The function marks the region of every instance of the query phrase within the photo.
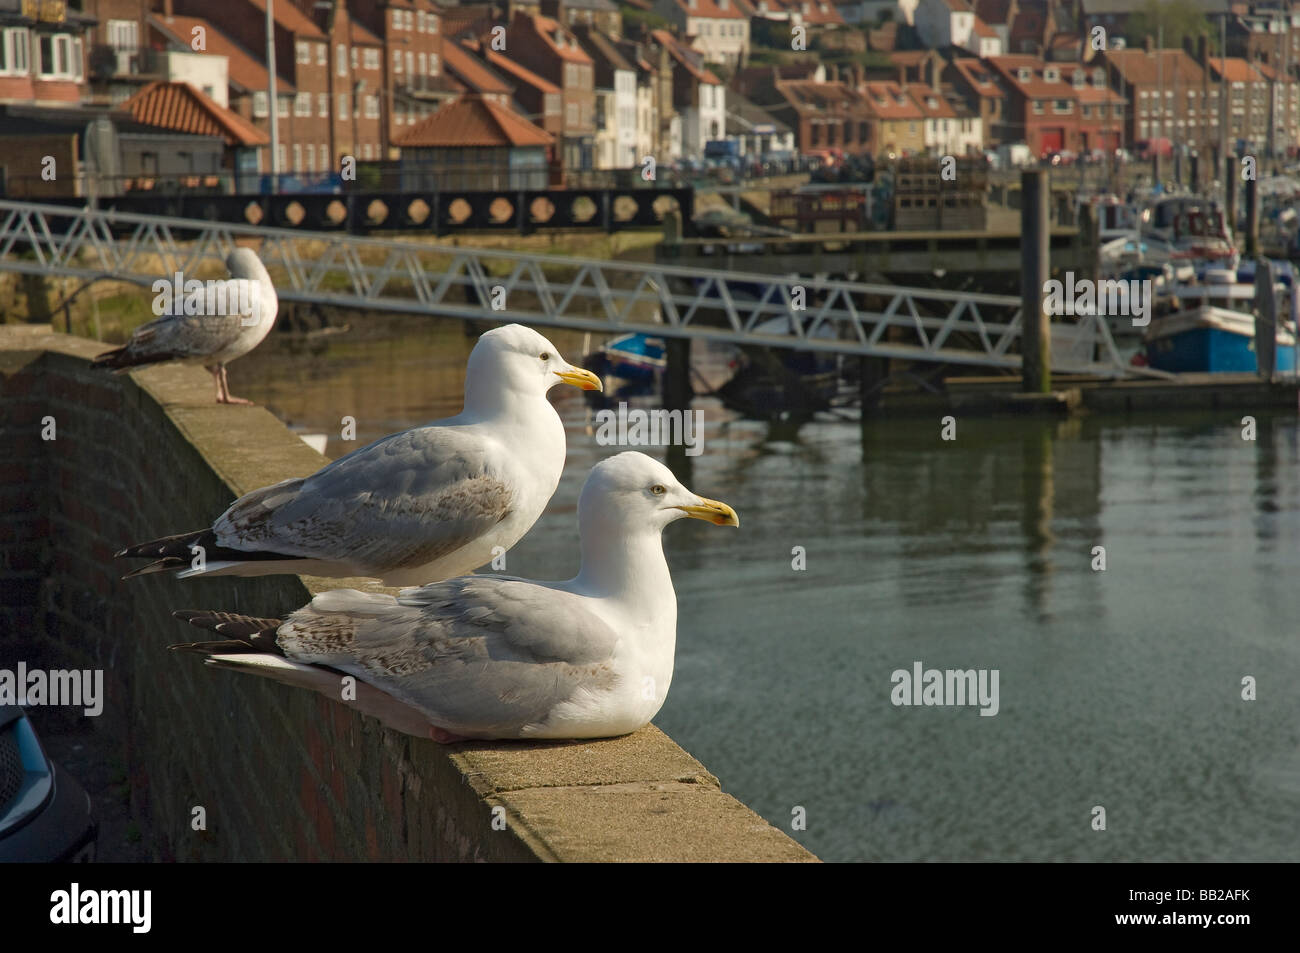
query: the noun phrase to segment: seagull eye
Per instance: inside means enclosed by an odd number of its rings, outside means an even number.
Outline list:
[[[549,352],[542,352],[540,355],[540,359],[543,361],[547,361],[551,358]]]
[[[652,495],[661,496],[666,493],[666,487],[660,484],[657,484],[651,487]]]

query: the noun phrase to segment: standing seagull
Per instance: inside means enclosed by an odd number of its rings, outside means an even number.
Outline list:
[[[396,730],[446,743],[467,739],[612,737],[634,731],[648,723],[663,705],[673,673],[677,606],[660,534],[668,523],[687,516],[738,527],[736,511],[724,503],[699,497],[682,486],[662,464],[638,452],[625,452],[597,464],[586,481],[579,500],[581,568],[574,580],[548,584],[501,576],[463,577],[402,591],[397,597],[345,589],[323,593],[284,621],[208,611],[179,611],[175,617],[223,636],[227,640],[171,646],[201,654],[209,664],[312,689],[376,717]]]
[[[233,279],[225,282],[208,282],[199,289],[172,300],[170,312],[136,329],[125,346],[98,355],[91,365],[109,368],[121,373],[133,367],[175,360],[190,364],[203,364],[216,381],[218,403],[250,405],[251,401],[230,396],[225,364],[253,350],[268,334],[275,322],[278,311],[278,298],[268,273],[255,251],[240,247],[231,252],[225,263]]]
[[[372,576],[391,586],[423,584],[470,572],[514,545],[540,516],[558,484],[566,454],[564,426],[545,394],[560,381],[588,390],[601,388],[599,379],[589,371],[569,365],[545,337],[521,325],[509,325],[484,333],[468,358],[463,413],[426,426],[391,435],[336,460],[309,477],[286,480],[242,496],[208,529],[167,537],[124,549],[117,557],[148,557],[158,560],[130,575],[180,568],[179,576],[298,573],[333,577]]]

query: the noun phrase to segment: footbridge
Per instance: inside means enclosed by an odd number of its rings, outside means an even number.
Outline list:
[[[385,239],[0,200],[0,270],[82,281],[68,298],[98,280],[108,279],[148,286],[179,271],[187,278],[222,277],[224,257],[238,244],[255,245],[271,273],[281,300],[353,309],[416,313],[614,334],[633,332],[901,360],[1020,370],[1021,300],[1015,297],[786,276],[683,265],[599,260],[443,245],[421,235]],[[1132,373],[1118,354],[1104,319],[1084,318],[1064,326],[1054,348],[1053,368],[1065,373],[1124,378]]]

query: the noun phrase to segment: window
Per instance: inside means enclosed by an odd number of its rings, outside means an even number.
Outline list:
[[[349,98],[347,93],[339,93],[337,98],[338,106],[336,118],[343,119],[347,117],[349,112]]]
[[[336,44],[336,74],[341,77],[347,76],[347,52],[344,44]]]
[[[75,75],[73,67],[73,45],[71,36],[64,34],[45,34],[38,37],[39,60],[38,65],[38,75],[45,79],[72,79]]]
[[[400,50],[393,50],[393,71],[396,73],[400,73],[402,68],[402,58]],[[396,16],[396,11],[394,11]]]
[[[74,79],[79,80],[83,79],[83,42],[81,38],[75,38],[72,42],[72,75]]]
[[[414,15],[412,11],[408,10],[404,12],[406,30],[410,31],[414,31]]]
[[[417,31],[421,33],[426,32],[425,19],[425,15],[424,11],[417,11]]]
[[[29,70],[29,32],[27,28],[11,28],[0,31],[0,75],[26,75]]]
[[[305,155],[306,171],[311,172],[316,172],[315,161],[315,157],[316,153],[314,148],[308,143],[305,150]]]
[[[1091,118],[1092,114],[1092,107],[1086,104],[1081,107],[1082,117],[1085,118]]]
[[[277,149],[277,166],[281,172],[285,171],[287,163],[287,146],[283,143],[279,143]]]
[[[418,62],[418,73],[421,75],[428,75],[426,54],[424,51],[420,51],[417,56]]]
[[[373,119],[378,118],[379,114],[379,96],[377,95],[370,95],[365,97],[365,114],[366,118]]]
[[[316,45],[316,62],[318,66],[328,66],[328,53],[327,44],[321,43]]]
[[[305,41],[298,40],[295,45],[296,55],[296,62],[299,64],[310,64],[311,60],[311,54],[310,45]]]
[[[330,167],[329,153],[327,144],[321,143],[318,148],[319,158],[319,163],[321,171],[328,171]]]
[[[363,62],[365,68],[374,70],[379,68],[379,50],[372,48],[367,48],[364,52]]]
[[[436,34],[439,28],[439,18],[431,12],[427,17],[426,21],[429,33]]]
[[[327,118],[329,114],[329,100],[327,92],[318,93],[317,99],[318,101],[318,116],[321,118]]]
[[[302,167],[302,152],[301,145],[295,142],[292,147],[293,153],[293,162],[292,171],[299,171]]]
[[[1053,106],[1053,112],[1059,114],[1068,114],[1073,112],[1073,101],[1066,99],[1059,99],[1054,101]]]
[[[289,118],[289,101],[287,97],[277,96],[277,115],[281,118]]]
[[[579,114],[577,104],[573,103],[568,103],[566,109],[566,125],[571,126],[576,126],[579,122]]]
[[[438,54],[434,53],[429,53],[429,74],[435,76],[439,75],[439,69],[440,67]]]
[[[253,98],[253,114],[255,118],[267,118],[268,114],[268,100],[266,91],[254,91]]]
[[[294,110],[294,115],[298,117],[311,117],[311,98],[310,92],[300,92],[295,95]]]
[[[414,55],[412,51],[407,50],[405,56],[405,61],[406,73],[409,75],[413,75],[415,71],[414,68]]]
[[[395,8],[392,12],[392,28],[395,30],[402,30],[402,22],[401,11]]]
[[[1045,111],[1045,105],[1043,101],[1035,100],[1033,103],[1033,113],[1036,115],[1043,115]]]
[[[1044,70],[1044,81],[1051,83],[1059,82],[1059,71],[1054,67],[1049,67]]]
[[[350,56],[351,66],[354,70],[358,68],[359,64],[359,52],[357,47],[352,47],[350,50]]]

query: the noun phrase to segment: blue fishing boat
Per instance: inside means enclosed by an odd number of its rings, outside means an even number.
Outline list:
[[[1220,281],[1200,286],[1169,288],[1171,299],[1201,298],[1201,302],[1153,319],[1145,338],[1147,363],[1155,369],[1176,373],[1256,373],[1259,367],[1256,350],[1256,321],[1252,310],[1256,297],[1255,284]],[[1279,320],[1276,329],[1275,372],[1294,373],[1296,369],[1296,340],[1294,320]],[[1226,275],[1210,275],[1221,279]]]
[[[651,382],[666,366],[664,339],[637,333],[622,336],[611,341],[601,349],[609,362],[609,373],[624,380],[641,384]]]

